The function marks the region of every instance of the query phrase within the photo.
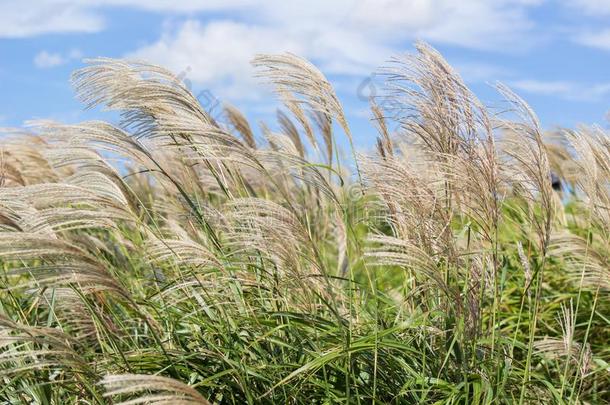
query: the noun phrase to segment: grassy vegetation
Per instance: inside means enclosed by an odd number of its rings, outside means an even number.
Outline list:
[[[88,107],[102,106],[122,113],[121,128],[100,121],[71,125],[37,121],[30,131],[2,138],[0,163],[0,399],[3,403],[332,404],[607,403],[610,399],[610,191],[610,138],[600,129],[587,127],[544,135],[532,110],[506,87],[497,86],[506,103],[501,114],[485,109],[437,52],[421,43],[416,53],[396,59],[385,70],[387,85],[384,97],[372,101],[371,118],[378,131],[377,151],[345,157],[337,150],[338,138],[352,139],[343,110],[330,84],[312,64],[290,54],[257,56],[253,62],[262,77],[271,83],[284,106],[276,124],[261,124],[264,139],[256,139],[249,123],[235,107],[227,107],[223,119],[216,122],[169,72],[154,66],[107,59],[95,60],[73,76],[76,93]]]

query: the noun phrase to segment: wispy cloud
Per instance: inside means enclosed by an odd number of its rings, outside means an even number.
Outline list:
[[[0,14],[0,38],[20,38],[52,33],[98,32],[104,28],[103,17],[93,10],[81,6],[77,4],[71,4],[62,1],[42,0],[34,4],[25,1],[3,2]]]
[[[317,22],[322,25],[332,19],[336,23],[349,22],[378,36],[382,31],[400,37],[402,32],[409,32],[414,35],[469,46],[479,47],[487,44],[500,42],[511,44],[507,40],[530,28],[532,24],[527,15],[526,8],[538,5],[543,0],[498,0],[494,1],[464,0],[458,2],[451,0],[337,0],[332,2],[319,0],[297,0],[289,2],[278,0],[261,1],[253,0],[182,0],[151,0],[147,1],[133,0],[83,0],[70,2],[66,0],[38,0],[34,6],[27,2],[11,2],[3,4],[0,16],[0,37],[23,37],[52,32],[95,32],[104,28],[103,12],[106,7],[126,7],[154,12],[191,14],[195,12],[228,11],[245,18],[257,15],[269,21],[285,20],[286,25]]]
[[[404,50],[404,45],[417,39],[428,40],[438,44],[448,44],[471,49],[514,49],[524,46],[534,27],[528,16],[528,9],[538,4],[539,0],[502,0],[491,2],[464,0],[459,3],[451,0],[425,0],[417,1],[395,0],[367,0],[355,2],[351,0],[337,0],[332,2],[317,0],[288,2],[276,0],[257,2],[229,0],[222,3],[213,2],[207,7],[223,7],[234,11],[232,18],[203,22],[193,18],[169,27],[158,40],[133,51],[127,55],[163,64],[176,72],[188,72],[189,79],[205,86],[215,86],[224,98],[239,99],[258,98],[249,61],[255,53],[290,51],[312,60],[327,74],[366,76],[394,54]],[[469,74],[476,80],[492,75],[493,68],[481,66],[468,68]],[[165,2],[154,2],[153,7],[167,6]]]
[[[47,68],[51,68],[65,64],[72,60],[80,59],[82,57],[82,53],[78,49],[74,49],[63,55],[61,52],[49,52],[45,50],[39,52],[34,58],[34,63],[36,67],[44,69]]]
[[[126,53],[126,56],[141,58],[164,65],[177,72],[186,72],[189,80],[206,87],[215,87],[221,96],[239,100],[260,98],[260,88],[253,79],[249,61],[255,53],[290,51],[312,60],[327,74],[346,75],[365,77],[392,55],[404,50],[404,45],[418,39],[476,50],[517,50],[532,44],[536,27],[529,15],[530,10],[544,0],[499,0],[490,2],[477,0],[359,0],[307,0],[270,0],[263,2],[252,0],[232,0],[186,1],[152,0],[145,2],[133,0],[83,0],[72,2],[64,0],[40,0],[36,8],[18,2],[4,7],[0,16],[0,37],[22,37],[54,32],[96,32],[105,28],[105,9],[124,7],[152,12],[169,13],[177,24],[169,24],[157,40]],[[62,53],[45,50],[35,56],[34,63],[38,68],[50,68],[67,63],[71,57]],[[491,67],[471,66],[465,76],[471,80],[479,80],[492,74]],[[227,18],[200,20],[196,13],[219,12],[232,16]],[[186,21],[179,16],[188,16]]]
[[[571,7],[575,10],[579,11],[592,16],[602,16],[610,14],[610,2],[606,0],[563,0],[563,3],[567,6]]]
[[[510,82],[510,85],[514,88],[528,93],[549,96],[556,96],[567,100],[580,101],[599,101],[604,97],[610,95],[610,83],[597,83],[591,84],[568,81],[550,81],[529,79]]]
[[[514,76],[514,72],[506,67],[488,63],[476,62],[466,62],[462,61],[454,62],[450,61],[454,67],[466,82],[474,83],[487,82],[493,82],[503,78]]]
[[[569,28],[563,32],[572,42],[594,48],[610,51],[610,29],[606,24],[608,15],[610,17],[610,1],[606,0],[562,0],[561,4],[568,9],[571,13],[580,14],[579,18],[571,18]]]
[[[567,81],[547,81],[531,79],[524,80],[520,80],[512,82],[511,85],[516,88],[531,93],[549,95],[563,95],[571,93],[575,89],[575,84]]]
[[[587,46],[601,49],[606,50],[610,50],[610,28],[596,31],[589,31],[583,32],[579,34],[574,38],[576,42]]]
[[[64,58],[58,53],[50,53],[46,51],[41,51],[36,55],[34,59],[34,63],[37,67],[42,68],[49,68],[61,65],[65,62]]]

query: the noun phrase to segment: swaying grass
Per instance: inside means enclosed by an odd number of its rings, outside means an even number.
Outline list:
[[[248,120],[230,105],[221,123],[212,118],[170,72],[156,66],[111,59],[94,60],[73,75],[77,95],[87,106],[119,111],[123,119],[120,128],[99,121],[72,125],[37,121],[27,133],[15,131],[2,139],[0,159],[0,400],[4,403],[242,404],[419,403],[607,403],[610,399],[610,138],[602,129],[585,127],[545,135],[529,106],[506,87],[497,86],[508,105],[500,115],[483,106],[436,50],[419,43],[415,54],[396,58],[384,70],[388,84],[383,100],[372,100],[371,117],[378,131],[377,151],[344,159],[337,148],[337,136],[351,141],[350,129],[332,86],[312,64],[291,54],[257,56],[253,62],[263,78],[272,83],[286,110],[278,112],[278,125],[261,125],[264,139],[257,139]]]

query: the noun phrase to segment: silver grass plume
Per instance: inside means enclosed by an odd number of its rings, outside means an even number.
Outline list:
[[[107,375],[99,382],[106,390],[104,396],[108,398],[120,396],[127,396],[132,399],[112,403],[119,405],[151,404],[164,405],[211,405],[206,399],[194,389],[183,383],[171,378],[152,375],[120,374],[114,375]]]

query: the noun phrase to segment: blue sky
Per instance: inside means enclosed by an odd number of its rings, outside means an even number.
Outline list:
[[[69,83],[70,72],[83,65],[82,58],[101,56],[145,59],[165,66],[184,77],[203,103],[228,102],[244,110],[253,123],[271,117],[278,104],[269,97],[268,89],[253,78],[249,61],[255,53],[291,51],[312,60],[330,79],[344,105],[358,146],[371,146],[376,134],[368,121],[366,95],[360,83],[392,56],[412,49],[414,40],[424,40],[436,47],[460,73],[485,104],[498,106],[501,101],[491,85],[497,81],[505,83],[532,105],[545,127],[563,126],[573,127],[581,123],[607,125],[606,115],[610,106],[610,0],[376,0],[294,1],[210,0],[206,1],[64,0],[14,1],[0,0],[0,126],[21,126],[29,119],[47,118],[68,122],[97,118],[113,120],[117,118],[99,110],[85,111],[75,99]]]

